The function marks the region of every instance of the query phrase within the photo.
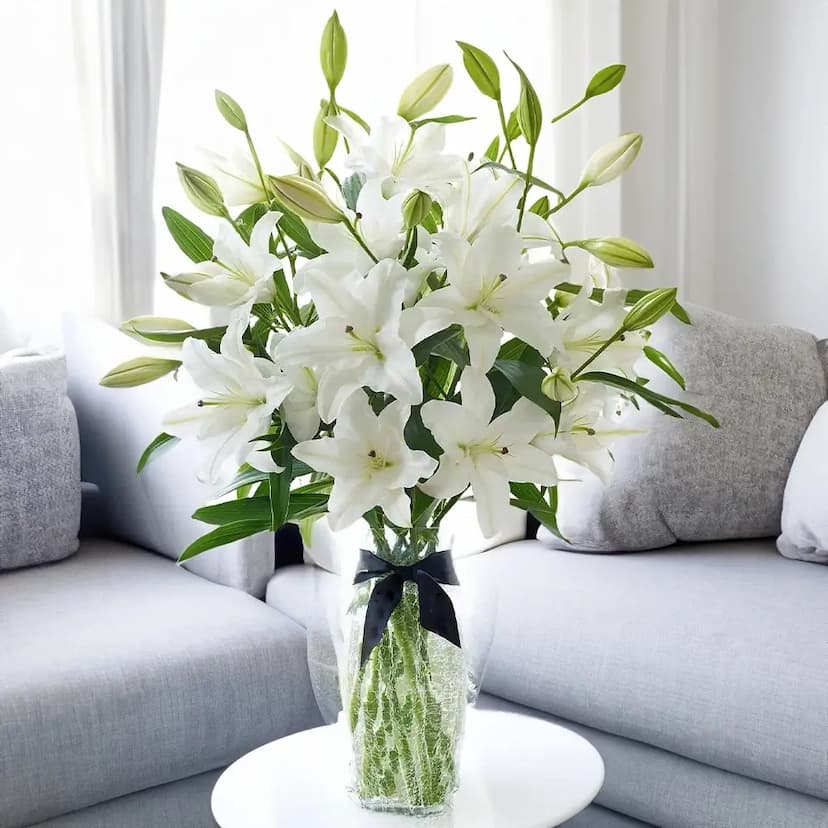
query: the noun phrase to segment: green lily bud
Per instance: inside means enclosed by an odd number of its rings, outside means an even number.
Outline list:
[[[220,113],[229,124],[236,129],[247,132],[247,124],[246,117],[240,105],[231,97],[225,93],[219,90],[215,90],[215,102]]]
[[[213,178],[199,171],[179,163],[177,165],[180,181],[187,196],[197,208],[208,214],[221,217],[226,216],[228,212],[220,189]]]
[[[275,198],[289,210],[302,218],[328,223],[337,223],[343,221],[346,217],[342,211],[331,199],[320,184],[297,175],[269,177],[268,181]]]
[[[607,93],[619,85],[625,74],[626,66],[622,64],[612,64],[596,72],[590,81],[587,87],[584,96],[584,100]]]
[[[433,201],[431,197],[422,191],[414,190],[405,199],[402,206],[402,215],[406,229],[411,229],[422,223],[431,212]]]
[[[601,261],[610,266],[622,268],[626,267],[645,268],[650,268],[654,267],[652,259],[646,250],[631,240],[621,237],[604,237],[570,242],[565,246],[578,247],[587,251]]]
[[[320,46],[320,59],[322,71],[331,93],[340,82],[344,74],[347,60],[347,40],[344,30],[339,21],[338,15],[335,10],[324,27]]]
[[[673,309],[677,299],[677,288],[662,288],[651,291],[641,298],[628,312],[622,324],[625,329],[629,331],[641,330],[652,325]]]
[[[313,137],[314,156],[320,169],[324,168],[329,162],[335,151],[339,137],[339,133],[325,122],[326,118],[337,114],[336,107],[328,101],[323,101],[318,112],[314,126]]]
[[[582,174],[580,187],[600,186],[618,177],[632,164],[639,152],[643,140],[641,135],[637,133],[624,133],[616,139],[595,151],[589,160]]]
[[[409,122],[414,120],[433,109],[444,97],[451,85],[453,77],[453,69],[447,64],[442,64],[430,68],[414,79],[403,92],[398,105],[398,114]]]
[[[556,367],[543,380],[541,386],[542,393],[550,399],[562,403],[566,403],[574,399],[578,393],[577,385],[571,378],[570,373],[565,369],[561,367]]]
[[[196,330],[192,325],[180,319],[148,316],[139,316],[126,321],[120,326],[120,330],[139,341],[160,344],[180,344],[188,333]]]
[[[179,360],[165,359],[143,356],[122,363],[111,370],[100,381],[101,386],[116,388],[122,388],[138,386],[155,380],[177,369],[183,363]]]
[[[463,60],[467,73],[480,91],[486,96],[494,100],[499,100],[501,96],[500,76],[499,71],[493,59],[484,51],[468,43],[456,41],[463,53]]]
[[[523,70],[516,62],[508,58],[519,74],[521,85],[519,101],[517,109],[517,122],[523,134],[530,146],[534,146],[538,141],[542,125],[542,109],[537,93]]]

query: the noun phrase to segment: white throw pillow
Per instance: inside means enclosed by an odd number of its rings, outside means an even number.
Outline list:
[[[781,523],[782,533],[777,542],[777,547],[781,554],[792,559],[828,564],[828,401],[816,412],[798,448],[785,488]]]
[[[525,539],[526,530],[526,513],[516,508],[510,508],[509,519],[493,538],[484,538],[477,521],[475,503],[469,500],[462,500],[456,504],[444,520],[442,524],[453,537],[452,556],[457,559],[476,554],[512,541]],[[365,543],[367,530],[363,522],[359,521],[347,529],[337,532],[331,532],[326,519],[322,518],[314,523],[309,545],[304,546],[304,561],[333,573],[350,575],[355,572],[361,546]]]

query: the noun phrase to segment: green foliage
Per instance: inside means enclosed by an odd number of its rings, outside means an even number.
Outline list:
[[[173,446],[180,442],[179,438],[163,432],[158,435],[150,442],[141,455],[137,464],[137,473],[141,473],[148,463],[160,454],[164,450]]]
[[[213,239],[192,222],[170,207],[162,207],[162,214],[163,218],[172,238],[181,250],[191,261],[198,263],[211,260],[213,253]]]

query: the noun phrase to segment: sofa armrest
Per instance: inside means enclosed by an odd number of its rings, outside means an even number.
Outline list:
[[[103,322],[89,317],[69,315],[62,321],[67,362],[69,394],[77,411],[81,440],[81,475],[84,482],[98,486],[98,495],[89,498],[89,507],[84,517],[85,527],[122,539],[174,559],[195,539],[211,528],[191,518],[193,511],[210,499],[214,489],[198,481],[196,474],[201,461],[197,446],[185,441],[155,458],[139,475],[136,471],[137,462],[148,443],[159,433],[163,413],[183,402],[186,392],[170,376],[146,386],[129,389],[110,389],[99,386],[99,379],[116,364],[149,350]],[[206,579],[262,596],[274,568],[274,539],[272,533],[264,533],[202,554],[184,566]]]

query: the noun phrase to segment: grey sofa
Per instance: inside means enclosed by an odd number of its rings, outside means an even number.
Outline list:
[[[193,481],[192,464],[185,454],[170,453],[138,479],[134,466],[143,446],[157,431],[158,415],[170,400],[100,389],[96,381],[116,360],[121,338],[102,326],[70,319],[65,332],[70,391],[80,426],[84,511],[79,552],[60,562],[0,573],[0,828],[37,825],[52,828],[200,828],[214,826],[209,805],[211,788],[221,768],[263,742],[322,723],[309,680],[305,633],[294,621],[266,606],[259,598],[274,567],[274,536],[264,536],[193,563],[194,572],[179,568],[171,559],[203,529],[188,517],[205,492]]]

